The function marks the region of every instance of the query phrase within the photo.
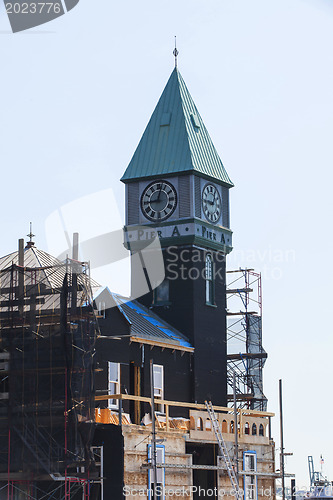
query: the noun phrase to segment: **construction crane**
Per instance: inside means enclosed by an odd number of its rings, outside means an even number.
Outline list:
[[[328,478],[323,475],[322,471],[320,472],[314,470],[314,467],[313,456],[308,456],[308,462],[310,481],[310,487],[319,486],[323,486],[327,484],[329,484],[327,479]],[[322,461],[322,456],[321,459]]]

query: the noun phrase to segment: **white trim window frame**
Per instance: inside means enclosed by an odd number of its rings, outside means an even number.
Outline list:
[[[164,398],[164,366],[155,364],[153,365],[154,381],[154,398],[157,399],[163,400]],[[156,411],[163,413],[164,411],[164,405],[159,405],[156,409]]]
[[[113,362],[109,361],[108,364],[108,395],[110,396],[116,394],[120,394],[120,363]],[[119,400],[113,399],[108,399],[108,408],[114,410],[119,410]]]
[[[244,475],[244,500],[258,500],[257,475],[255,474],[251,475],[251,472],[257,473],[257,453],[254,451],[247,451],[243,453],[243,468],[244,472],[249,472],[249,474]]]

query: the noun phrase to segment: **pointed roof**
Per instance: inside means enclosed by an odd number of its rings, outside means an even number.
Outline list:
[[[121,180],[125,183],[144,178],[175,175],[192,172],[221,182],[230,187],[233,185],[214,146],[207,130],[192,98],[179,71],[176,67],[172,73],[148,124],[138,146],[126,171]]]

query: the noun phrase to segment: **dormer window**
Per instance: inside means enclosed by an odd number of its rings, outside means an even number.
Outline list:
[[[200,126],[199,120],[197,114],[193,113],[190,114],[192,115],[190,115],[193,127],[197,130],[199,130]]]

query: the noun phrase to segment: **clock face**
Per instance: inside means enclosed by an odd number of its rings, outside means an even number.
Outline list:
[[[202,195],[202,205],[204,214],[208,221],[212,223],[216,223],[220,219],[221,213],[221,198],[219,193],[217,189],[214,185],[210,184],[206,184],[203,190]]]
[[[155,181],[146,187],[141,198],[141,208],[144,215],[148,220],[155,222],[159,222],[168,218],[175,210],[177,203],[177,194],[173,185],[167,181],[159,180],[160,181]]]

